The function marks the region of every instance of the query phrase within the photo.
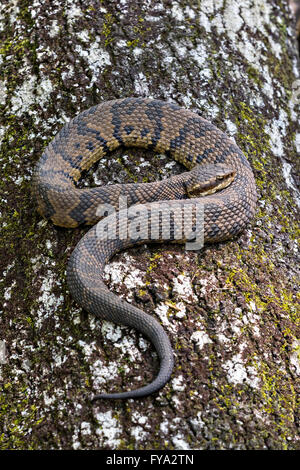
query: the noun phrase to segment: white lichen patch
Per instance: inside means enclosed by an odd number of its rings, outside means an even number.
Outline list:
[[[217,281],[216,276],[213,274],[209,275],[208,274],[206,278],[200,278],[198,281],[198,282],[201,286],[200,291],[201,295],[204,296],[207,294],[207,289],[209,285],[215,285]]]
[[[209,344],[213,343],[206,332],[202,330],[197,330],[199,331],[196,331],[192,334],[191,339],[197,346],[200,350],[206,345],[204,344]]]
[[[139,72],[136,76],[134,82],[134,86],[135,92],[137,95],[142,96],[149,98],[154,98],[149,91],[149,88],[148,81],[145,75],[141,72]]]
[[[168,435],[169,433],[169,424],[170,424],[168,420],[165,420],[160,423],[160,430],[163,434]]]
[[[93,385],[93,389],[99,393],[102,389],[104,384],[109,386],[109,383],[113,383],[113,380],[117,378],[119,373],[117,364],[112,362],[107,365],[99,359],[95,360],[90,366],[90,370],[92,375]]]
[[[43,398],[44,404],[48,409],[57,399],[57,397],[55,395],[49,396],[46,391],[43,391]]]
[[[182,98],[183,105],[187,108],[191,108],[193,103],[193,96],[191,92],[187,91],[187,93]]]
[[[53,90],[53,86],[50,78],[42,77],[38,80],[31,72],[30,66],[26,64],[19,72],[28,77],[28,79],[24,80],[22,84],[14,90],[11,100],[11,112],[17,116],[20,116],[26,112],[34,116],[37,123],[39,120],[35,111],[31,111],[31,106],[37,103],[41,107],[45,107],[49,101],[50,95]]]
[[[249,42],[249,36],[242,30],[246,26],[250,27],[253,31],[259,31],[262,35],[267,35],[267,26],[271,22],[270,18],[271,10],[270,6],[261,0],[253,3],[249,0],[245,0],[242,5],[236,0],[231,1],[224,6],[223,2],[217,2],[213,5],[209,0],[205,0],[201,5],[202,14],[201,19],[203,19],[204,26],[208,31],[208,25],[207,16],[214,14],[210,24],[215,27],[219,35],[226,34],[248,61],[259,66],[259,58],[264,48],[264,44],[256,39],[253,45]],[[256,54],[252,51],[255,46]],[[275,52],[279,53],[277,47]]]
[[[143,277],[144,273],[137,268],[133,269],[132,266],[134,260],[131,256],[126,253],[122,257],[122,261],[114,261],[105,266],[104,272],[105,274],[105,279],[110,280],[112,286],[116,285],[120,286],[125,285],[128,290],[126,297],[127,302],[132,302],[133,294],[134,290],[137,286],[142,287],[144,286]]]
[[[101,330],[104,339],[113,342],[115,347],[119,349],[120,357],[121,358],[124,356],[129,357],[130,361],[134,362],[142,359],[141,355],[135,344],[135,338],[128,334],[126,327],[116,325],[112,323],[104,321]]]
[[[82,422],[81,425],[81,434],[84,435],[90,435],[91,433],[91,424],[88,422]]]
[[[6,83],[5,81],[1,81],[0,84],[0,105],[4,105],[6,101],[7,90]]]
[[[295,144],[297,152],[300,154],[300,133],[297,133],[295,137]]]
[[[11,113],[20,116],[25,112],[29,112],[28,111],[31,105],[35,103],[35,99],[36,77],[32,76],[30,68],[28,66],[28,72],[27,74],[30,78],[24,81],[22,85],[15,89],[14,93],[11,99]]]
[[[247,0],[241,4],[238,0],[234,0],[226,4],[222,1],[212,2],[205,0],[199,6],[200,11],[198,13],[199,23],[207,32],[211,32],[211,27],[215,28],[214,33],[221,38],[225,35],[230,38],[234,48],[240,52],[244,58],[262,78],[262,87],[254,84],[255,91],[253,94],[253,81],[251,85],[251,95],[248,99],[252,106],[260,107],[262,112],[266,104],[261,94],[262,89],[268,98],[268,105],[274,107],[274,112],[278,111],[274,99],[274,91],[286,97],[286,92],[282,84],[273,78],[272,73],[266,63],[267,55],[273,54],[276,60],[280,60],[283,52],[280,41],[274,41],[269,33],[269,27],[275,32],[277,26],[270,5],[262,0],[255,1]],[[248,94],[249,84],[249,78],[241,69],[231,62],[225,51],[221,47],[222,62],[233,79],[245,84],[244,92]],[[202,48],[202,52],[196,54],[196,59],[200,60],[199,65],[202,70],[207,62],[206,45],[202,41],[201,46],[194,47],[191,51],[197,51],[198,47]],[[203,108],[207,108],[205,97],[197,99],[197,104]],[[212,104],[210,103],[207,111],[209,119],[214,117],[211,113]],[[247,28],[254,32],[255,39],[247,35]],[[264,37],[268,38],[269,44],[266,48]],[[295,113],[294,119],[298,118]],[[229,134],[232,135],[229,128]]]
[[[73,434],[72,437],[72,447],[74,450],[78,450],[81,449],[81,444],[79,440],[79,429],[75,429]]]
[[[251,327],[251,333],[258,338],[260,337],[260,330],[259,326],[261,321],[261,317],[259,313],[254,313],[255,310],[252,308],[245,312],[244,313],[241,320],[244,325],[247,325]]]
[[[200,69],[203,70],[203,66],[207,66],[207,62],[208,52],[207,52],[205,44],[200,44],[200,42],[197,46],[189,51],[189,55],[195,62]],[[206,70],[206,77],[209,78],[211,74],[212,73],[208,70],[210,69],[204,69]]]
[[[0,144],[2,143],[3,139],[4,136],[6,132],[6,128],[4,126],[0,128]]]
[[[65,355],[59,354],[53,351],[52,356],[52,365],[55,367],[60,367],[63,363],[67,361],[68,357],[69,356]]]
[[[40,306],[37,312],[35,312],[35,327],[39,328],[42,326],[44,319],[50,316],[54,316],[58,308],[63,304],[64,300],[63,295],[56,296],[52,292],[54,285],[58,285],[61,286],[61,284],[49,269],[47,272],[47,277],[43,277],[42,283],[40,289],[41,294],[38,299]]]
[[[171,442],[173,443],[175,450],[190,450],[191,448],[187,441],[186,443],[185,436],[180,432],[173,437],[172,436]]]
[[[13,288],[16,286],[16,281],[14,280],[9,287],[6,288],[4,292],[4,299],[7,301],[11,299],[12,293]]]
[[[227,134],[231,136],[232,138],[237,132],[237,126],[231,121],[227,119],[224,120],[226,121],[224,121],[226,125],[227,130]]]
[[[84,342],[86,341],[80,340],[79,339],[78,344],[82,350],[82,351],[88,360],[89,358],[95,350],[96,349],[96,345],[95,342],[89,343]]]
[[[140,287],[144,286],[144,283],[142,279],[143,273],[138,269],[134,269],[124,278],[123,282],[125,286],[129,289],[133,289],[140,285]]]
[[[110,56],[108,52],[100,46],[101,42],[100,37],[96,37],[95,42],[88,42],[86,46],[84,46],[81,44],[77,44],[75,47],[76,52],[83,58],[85,59],[86,63],[92,74],[92,77],[89,84],[90,88],[98,79],[100,73],[102,73],[106,66],[111,64]]]
[[[269,34],[267,26],[272,23],[271,17],[272,11],[270,4],[262,0],[256,0],[256,2],[252,2],[251,0],[245,0],[241,7],[241,15],[246,25],[248,25],[254,32],[258,31],[263,34],[269,38]],[[238,0],[236,3],[239,4]]]
[[[180,22],[183,21],[185,16],[183,11],[178,3],[179,2],[172,2],[172,6],[171,11],[173,17]]]
[[[134,411],[133,409],[131,418],[133,423],[138,424],[150,429],[151,427],[149,423],[147,425],[148,418],[150,418],[146,415],[141,415],[138,411]]]
[[[101,332],[107,339],[115,343],[115,342],[119,341],[122,337],[122,330],[120,326],[107,321],[103,321]]]
[[[148,433],[140,426],[133,426],[130,431],[131,436],[134,437],[136,442],[142,441],[146,439],[149,433]]]
[[[195,417],[190,418],[189,422],[193,429],[197,434],[204,428],[205,428],[205,423],[202,418],[202,412],[198,412]]]
[[[283,169],[283,175],[285,179],[287,187],[293,190],[295,194],[295,199],[299,207],[300,207],[300,193],[298,189],[295,185],[294,179],[293,178],[291,174],[292,168],[292,167],[289,163],[285,162],[284,161],[282,165]]]
[[[66,4],[65,11],[68,23],[71,28],[73,24],[76,20],[84,15],[84,12],[79,8],[73,0],[66,0]]]
[[[173,308],[176,312],[175,315],[175,317],[180,319],[185,318],[186,314],[186,304],[185,306],[184,302],[177,302],[176,304],[176,308],[173,307]]]
[[[15,24],[16,22],[17,17],[20,11],[18,3],[18,0],[13,0],[7,4],[3,3],[3,5],[7,10],[9,13],[9,18],[10,24]]]
[[[290,356],[290,362],[294,368],[295,372],[299,377],[300,375],[300,340],[294,340],[292,345],[293,351]]]
[[[240,5],[237,1],[232,1],[227,4],[223,13],[222,24],[222,28],[219,21],[217,23],[217,27],[220,33],[225,31],[229,38],[233,41],[235,41],[236,36],[242,27],[244,23],[243,19],[240,14]]]
[[[156,307],[154,311],[160,320],[160,321],[166,329],[174,333],[178,330],[177,329],[176,325],[169,320],[169,305],[163,303],[159,303]]]
[[[60,27],[57,20],[55,19],[51,22],[50,20],[49,23],[49,28],[48,33],[51,38],[53,38],[58,35],[60,31]]]
[[[119,342],[114,344],[114,346],[118,348],[122,356],[127,356],[132,363],[143,360],[142,359],[142,357],[139,351],[135,345],[135,339],[132,337],[128,335],[124,335],[124,336]]]
[[[30,259],[30,263],[31,261],[33,271],[36,273],[40,270],[42,266],[55,266],[55,262],[46,256],[42,255],[40,255],[36,257]]]
[[[3,277],[4,277],[13,269],[15,265],[15,261],[13,261],[13,262],[7,265],[3,272]]]
[[[173,294],[177,294],[177,296],[181,298],[184,302],[191,303],[198,300],[193,290],[192,282],[190,277],[186,274],[181,274],[176,278],[174,278],[173,282],[173,286],[172,288]]]
[[[41,107],[45,106],[46,102],[48,102],[50,95],[53,90],[53,86],[51,80],[48,78],[42,78],[38,83],[36,87],[36,91],[37,97],[38,102]]]
[[[173,379],[172,382],[172,387],[174,391],[184,391],[186,387],[186,384],[184,382],[184,378],[181,374],[180,376]]]
[[[226,361],[222,366],[226,372],[228,381],[234,385],[246,383],[250,386],[255,389],[259,388],[260,381],[258,376],[257,371],[254,367],[246,365],[240,353],[235,354],[230,360]]]
[[[270,140],[274,154],[280,157],[284,157],[284,145],[283,138],[286,133],[286,130],[288,119],[287,113],[283,110],[280,111],[279,119],[273,119],[269,127],[266,125],[266,131],[270,136]]]
[[[232,351],[232,338],[238,338],[243,337],[245,325],[247,325],[251,330],[252,334],[258,338],[260,337],[260,324],[261,318],[259,310],[254,302],[250,300],[249,305],[249,309],[243,312],[241,308],[237,307],[233,309],[229,322],[226,318],[218,323],[217,328],[217,340],[221,343],[224,350],[228,351]]]
[[[100,447],[105,444],[108,448],[112,449],[116,449],[119,445],[121,441],[120,441],[119,437],[122,433],[122,429],[120,424],[115,414],[114,416],[112,409],[106,412],[99,412],[95,413],[95,419],[97,423],[96,433],[99,438],[99,445]]]

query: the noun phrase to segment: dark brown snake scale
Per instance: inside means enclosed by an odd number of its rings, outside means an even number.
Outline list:
[[[46,149],[36,167],[33,182],[33,189],[40,214],[62,227],[75,227],[81,224],[96,224],[100,218],[96,213],[99,205],[110,204],[117,208],[119,203],[119,196],[127,196],[128,205],[144,204],[140,213],[142,225],[147,228],[156,223],[160,241],[174,241],[174,225],[168,237],[162,232],[162,218],[154,221],[152,210],[160,205],[160,201],[166,201],[173,215],[192,206],[191,223],[195,225],[195,204],[199,201],[204,209],[204,242],[215,242],[232,238],[243,230],[254,214],[256,202],[256,192],[253,174],[248,161],[233,140],[199,115],[174,104],[156,100],[137,98],[128,98],[104,102],[85,111],[65,125]],[[150,237],[138,239],[129,234],[125,237],[113,236],[114,221],[117,222],[118,233],[127,227],[126,209],[122,209],[114,219],[113,213],[92,227],[80,241],[71,255],[67,270],[67,281],[73,297],[84,309],[103,319],[134,328],[149,338],[157,351],[160,361],[160,370],[153,382],[139,389],[121,393],[102,394],[93,398],[133,398],[145,396],[159,390],[170,378],[174,364],[172,348],[168,337],[159,322],[138,308],[121,300],[107,289],[103,281],[104,266],[115,253],[141,242],[151,242]],[[83,171],[101,158],[120,146],[144,148],[171,155],[175,160],[185,165],[189,171],[156,183],[116,185],[81,190],[75,186]],[[99,237],[99,228],[107,233],[107,239]],[[212,194],[211,187],[223,189]]]

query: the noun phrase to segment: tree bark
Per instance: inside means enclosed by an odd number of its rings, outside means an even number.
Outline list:
[[[296,158],[300,148],[298,87],[299,61],[293,22],[287,1],[261,0],[177,0],[118,1],[96,0],[5,0],[0,5],[1,47],[0,51],[1,223],[0,247],[1,251],[0,374],[0,449],[299,449],[299,304],[297,300],[297,250],[299,195],[297,188]],[[111,290],[159,319],[168,333],[174,347],[176,363],[171,382],[158,393],[145,399],[125,402],[101,401],[91,404],[86,397],[95,392],[128,390],[149,382],[157,371],[158,362],[150,344],[135,331],[97,320],[79,309],[70,297],[65,278],[68,257],[87,229],[70,230],[57,228],[39,217],[30,191],[33,168],[46,145],[66,122],[83,110],[102,101],[128,96],[139,96],[165,99],[194,110],[232,136],[247,156],[255,174],[259,198],[255,220],[238,239],[205,247],[200,253],[188,252],[178,245],[143,246],[118,255],[107,268],[107,283]],[[141,151],[126,150],[100,162],[98,171],[90,172],[82,184],[104,184],[111,182],[151,181],[181,171],[181,167],[163,156]]]

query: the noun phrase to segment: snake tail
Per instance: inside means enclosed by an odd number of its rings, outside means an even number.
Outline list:
[[[169,381],[174,364],[173,350],[168,336],[158,321],[135,306],[121,300],[114,294],[109,291],[103,281],[103,274],[105,265],[112,256],[126,245],[126,249],[135,243],[128,241],[121,245],[120,240],[101,241],[97,235],[97,228],[93,227],[78,244],[70,257],[67,270],[67,280],[72,296],[81,306],[98,317],[115,323],[124,325],[134,328],[146,336],[152,343],[158,355],[160,362],[160,368],[157,377],[149,384],[139,389],[126,392],[94,395],[91,400],[102,398],[123,399],[144,397],[161,389]],[[106,217],[105,222],[109,224],[110,217]],[[93,287],[89,282],[93,278]]]

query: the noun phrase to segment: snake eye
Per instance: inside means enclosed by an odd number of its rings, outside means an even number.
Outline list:
[[[235,176],[235,172],[233,171],[231,172],[227,172],[223,174],[216,175],[216,179],[217,181],[221,181],[221,182],[223,181],[230,180]]]

